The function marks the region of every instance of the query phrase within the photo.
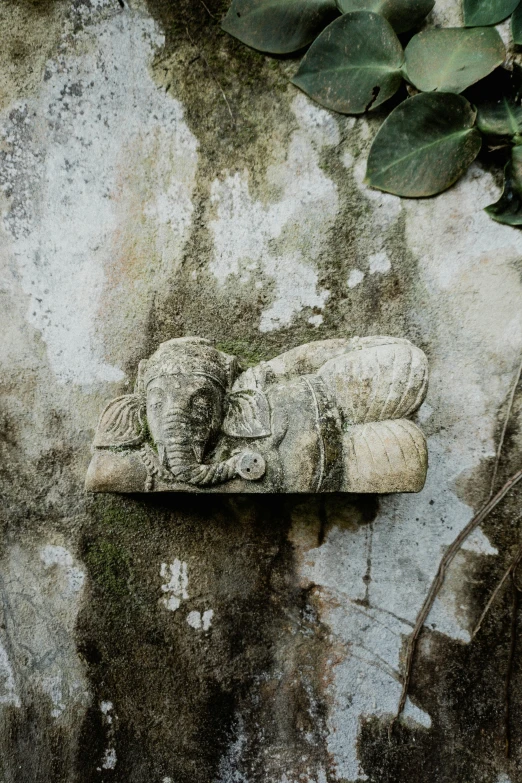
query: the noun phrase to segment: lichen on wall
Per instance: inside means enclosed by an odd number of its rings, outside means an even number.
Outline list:
[[[307,322],[318,327],[323,321],[322,310],[330,293],[325,289],[318,289],[318,275],[312,264],[320,255],[329,232],[333,227],[339,209],[337,190],[334,182],[324,174],[318,163],[321,149],[339,144],[339,132],[334,119],[325,111],[312,105],[303,95],[296,95],[291,108],[300,122],[298,130],[292,135],[284,161],[272,164],[266,172],[267,186],[281,192],[281,197],[267,206],[250,198],[247,174],[235,173],[212,183],[210,198],[217,215],[210,223],[214,247],[210,270],[222,287],[233,275],[241,285],[248,285],[254,276],[265,276],[271,288],[271,305],[261,312],[259,328],[262,333],[290,325],[297,313],[309,307],[313,313]],[[260,279],[253,284],[260,291],[264,286]]]
[[[517,494],[510,495],[465,544],[452,566],[423,633],[403,721],[389,734],[413,623],[444,551],[489,495],[495,456],[522,352],[521,233],[491,221],[482,210],[500,192],[486,159],[479,159],[457,185],[436,199],[407,200],[370,190],[363,182],[367,152],[386,109],[360,120],[333,114],[314,104],[287,82],[297,61],[264,57],[224,34],[218,23],[228,4],[219,0],[121,0],[9,0],[0,7],[0,28],[9,44],[0,55],[0,241],[1,283],[0,466],[2,529],[0,576],[0,779],[3,783],[119,781],[126,783],[404,783],[414,780],[516,783],[520,778],[521,651],[510,589],[502,590],[475,638],[472,631],[519,543]],[[138,362],[165,339],[198,333],[252,365],[303,342],[334,336],[385,334],[410,338],[428,354],[432,382],[417,419],[428,437],[430,464],[427,485],[419,495],[381,497],[92,497],[83,488],[93,431],[104,402],[133,388]],[[496,483],[498,487],[520,464],[520,389],[512,401]],[[457,23],[455,6],[447,2],[435,11],[443,24]]]
[[[65,31],[56,57],[47,61],[39,94],[10,108],[3,128],[4,152],[1,182],[4,193],[10,194],[3,220],[22,291],[29,297],[27,321],[42,334],[53,372],[62,383],[69,380],[83,385],[103,380],[118,381],[124,377],[121,368],[104,360],[103,353],[112,329],[124,330],[130,307],[134,315],[163,276],[174,273],[194,212],[192,197],[197,161],[197,141],[184,122],[181,104],[157,91],[148,69],[152,54],[162,40],[150,19],[103,13],[103,3],[98,13],[67,45]],[[116,294],[126,302],[115,325],[107,317],[102,338],[97,321],[101,308],[112,310]],[[123,228],[128,221],[141,224],[140,239]],[[141,295],[139,302],[130,284],[135,283]],[[128,283],[121,271],[130,266]]]

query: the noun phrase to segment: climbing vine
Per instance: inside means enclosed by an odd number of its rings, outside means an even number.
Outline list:
[[[255,49],[275,55],[293,54],[308,47],[291,82],[320,104],[339,113],[356,115],[371,111],[392,98],[406,81],[408,97],[393,108],[376,135],[367,160],[366,183],[375,188],[404,197],[430,197],[447,189],[466,171],[484,145],[504,167],[504,190],[499,200],[485,209],[498,222],[522,227],[522,69],[516,63],[509,69],[504,66],[507,51],[494,25],[512,15],[511,26],[514,45],[522,45],[522,0],[463,0],[464,28],[429,28],[412,35],[433,8],[434,0],[234,0],[222,24],[224,30]]]

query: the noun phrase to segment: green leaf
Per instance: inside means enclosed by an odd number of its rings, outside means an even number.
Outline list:
[[[485,135],[511,137],[519,135],[522,131],[522,68],[515,63],[512,71],[502,68],[498,69],[474,88],[466,93],[466,97],[477,107],[477,126]]]
[[[298,50],[309,44],[325,26],[339,14],[334,0],[234,0],[222,23],[222,29],[254,49],[276,54],[287,54]]]
[[[434,91],[459,93],[474,83],[485,77],[504,61],[505,48],[499,33],[493,28],[476,28],[472,29],[458,28],[437,29],[433,28],[414,35],[405,50],[405,76],[416,88],[424,92]]]
[[[504,135],[513,136],[520,134],[522,130],[522,108],[509,101],[506,97],[502,97],[496,104],[490,107],[479,107],[477,117],[477,126],[484,134],[504,136]]]
[[[398,34],[417,27],[433,8],[435,0],[337,0],[338,9],[343,13],[358,11],[368,11],[379,13],[386,18]]]
[[[375,188],[406,197],[421,197],[433,195],[450,187],[465,171],[479,152],[481,145],[481,135],[474,126],[476,112],[465,98],[451,93],[425,93],[408,99],[394,109],[377,133],[370,151],[367,165],[366,182]]]
[[[513,13],[511,20],[511,28],[514,45],[522,45],[522,3],[519,3]]]
[[[376,107],[392,96],[396,92],[402,81],[401,69],[404,58],[402,47],[390,24],[380,15],[369,12],[353,12],[342,16],[330,24],[313,43],[305,56],[292,82],[320,104],[335,111],[348,114],[357,114]]]
[[[505,179],[503,192],[499,200],[495,203],[485,208],[485,210],[495,221],[513,226],[522,226],[522,146],[516,146],[512,148],[511,158],[505,168]]]
[[[495,24],[507,18],[514,10],[520,0],[463,0],[463,5],[464,23],[466,27],[486,26]]]

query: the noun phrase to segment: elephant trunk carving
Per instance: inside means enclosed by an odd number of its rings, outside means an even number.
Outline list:
[[[202,462],[203,454],[207,438],[198,433],[199,437],[193,434],[193,423],[189,417],[180,411],[170,411],[165,417],[162,440],[158,441],[157,445],[160,462],[163,468],[167,468],[175,479],[181,482],[194,484],[200,486],[209,486],[229,480],[237,474],[237,455],[226,460],[208,464]]]
[[[94,439],[94,452],[86,482],[87,488],[94,491],[187,491],[264,492],[418,492],[424,484],[427,467],[426,441],[421,431],[409,418],[420,406],[426,393],[428,376],[426,355],[407,340],[378,336],[362,338],[339,338],[307,344],[241,372],[236,358],[214,348],[206,339],[192,337],[175,338],[161,344],[151,357],[140,362],[135,390],[110,402],[102,413]],[[250,489],[245,482],[259,482]]]

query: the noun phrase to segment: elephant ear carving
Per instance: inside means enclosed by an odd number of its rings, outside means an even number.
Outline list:
[[[227,411],[222,428],[223,432],[231,437],[252,438],[258,438],[265,437],[271,434],[270,417],[270,410],[268,400],[264,392],[258,389],[242,389],[231,393],[227,397]]]
[[[99,448],[120,447],[137,445],[143,441],[145,432],[142,399],[137,395],[131,394],[121,396],[113,400],[107,405],[102,414],[96,431],[93,446]]]

